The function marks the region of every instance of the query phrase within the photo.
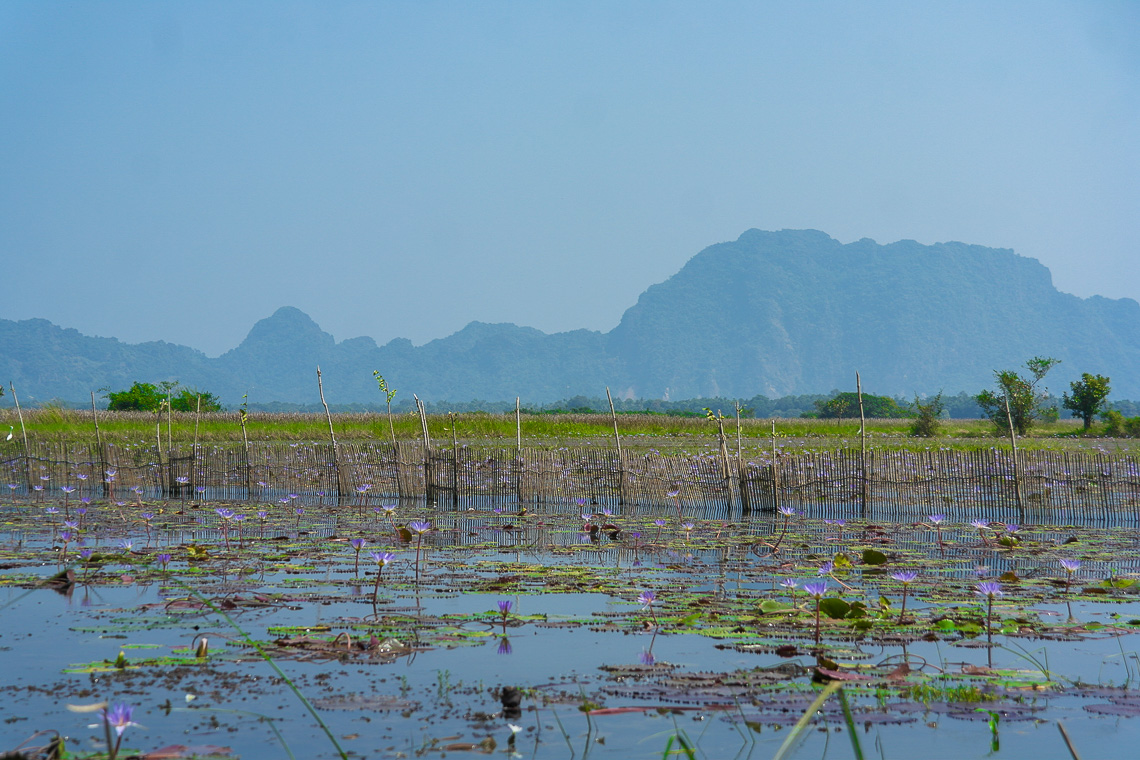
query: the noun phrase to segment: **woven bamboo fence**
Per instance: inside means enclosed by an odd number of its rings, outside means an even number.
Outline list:
[[[717,455],[662,455],[589,447],[552,450],[425,446],[417,443],[340,443],[335,450],[327,443],[295,444],[256,442],[247,445],[175,446],[162,452],[153,446],[34,444],[26,454],[11,451],[0,463],[12,490],[27,496],[58,497],[60,487],[76,488],[73,496],[130,501],[136,493],[149,497],[268,501],[295,494],[343,503],[379,498],[424,499],[440,507],[542,503],[568,505],[582,498],[587,504],[631,509],[696,506],[724,513],[772,512],[783,506],[820,515],[898,518],[939,513],[960,517],[975,513],[995,519],[1049,514],[1051,523],[1067,517],[1075,521],[1136,515],[1140,499],[1140,467],[1134,455],[1047,451],[1020,451],[1015,459],[1009,450],[870,451],[864,461],[860,451],[844,449],[739,459]]]
[[[709,508],[718,513],[774,512],[782,505],[822,516],[859,516],[889,519],[939,513],[954,517],[984,514],[990,520],[1050,515],[1049,522],[1135,516],[1140,502],[1140,465],[1134,455],[1047,451],[1019,451],[1015,459],[1008,449],[916,451],[870,451],[864,461],[859,450],[843,449],[740,459],[718,455],[667,455],[588,447],[551,450],[467,447],[425,447],[420,443],[340,443],[334,452],[329,443],[251,442],[246,448],[242,444],[178,446],[160,452],[154,445],[79,445],[35,443],[26,454],[10,448],[0,465],[14,496],[59,498],[61,487],[75,488],[74,497],[131,501],[137,493],[149,498],[271,501],[293,494],[342,504],[379,499],[422,499],[441,507],[537,504],[571,505],[576,502],[634,510],[682,506]]]

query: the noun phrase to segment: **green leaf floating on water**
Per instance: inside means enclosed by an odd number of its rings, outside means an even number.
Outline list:
[[[862,555],[862,560],[865,565],[870,565],[874,566],[886,564],[888,560],[885,554],[877,550],[868,548],[863,550]]]
[[[793,610],[794,608],[792,604],[775,600],[766,600],[760,603],[760,611],[767,614],[770,613],[785,612]]]
[[[821,613],[832,619],[843,619],[851,609],[851,605],[841,599],[834,597],[823,599],[819,602],[819,609]]]

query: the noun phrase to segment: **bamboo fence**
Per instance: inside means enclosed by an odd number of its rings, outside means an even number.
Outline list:
[[[952,519],[979,518],[1044,522],[1135,519],[1140,501],[1140,466],[1135,455],[1035,450],[1012,453],[1008,449],[891,451],[844,449],[735,458],[725,454],[667,455],[597,447],[549,449],[429,446],[418,443],[303,443],[254,442],[222,445],[105,445],[39,443],[8,448],[0,457],[0,467],[14,496],[57,499],[63,486],[76,489],[72,497],[129,501],[137,497],[273,502],[292,494],[341,504],[382,499],[422,499],[441,508],[517,504],[589,505],[632,510],[697,507],[725,514],[775,511],[782,506],[821,516],[902,519],[940,513]]]

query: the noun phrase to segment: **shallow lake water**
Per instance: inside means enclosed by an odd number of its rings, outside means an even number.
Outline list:
[[[414,502],[393,508],[195,503],[91,504],[76,529],[75,505],[16,503],[0,505],[0,751],[46,744],[53,731],[67,737],[67,750],[80,758],[104,750],[98,713],[72,711],[107,699],[136,706],[119,756],[332,757],[382,758],[476,754],[553,758],[662,758],[668,748],[708,758],[772,758],[794,732],[790,757],[853,757],[851,726],[867,758],[1069,757],[1058,720],[1082,757],[1123,757],[1140,739],[1140,607],[1135,530],[1119,527],[896,524],[827,521],[805,514],[710,519],[696,511],[582,516],[580,505],[536,505],[523,516],[489,510],[434,511]],[[838,680],[852,715],[847,720],[837,693],[809,712],[818,693]],[[373,551],[395,555],[378,576]],[[828,584],[817,600],[804,588],[812,581]],[[1000,592],[978,594],[982,581],[1001,583]],[[431,524],[421,535],[407,528],[417,519]],[[906,569],[917,575],[905,585],[893,576]],[[1060,559],[1082,563],[1069,572]]]

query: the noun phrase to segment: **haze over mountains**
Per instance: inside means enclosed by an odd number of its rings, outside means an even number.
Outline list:
[[[401,394],[436,401],[503,400],[521,396],[525,402],[542,403],[578,395],[602,396],[606,386],[623,398],[768,397],[852,388],[858,369],[866,391],[884,395],[975,392],[991,384],[993,369],[1018,367],[1037,354],[1063,360],[1046,382],[1057,395],[1084,371],[1111,376],[1114,398],[1140,398],[1140,304],[1131,299],[1080,298],[1057,291],[1045,266],[1009,251],[959,243],[924,245],[909,240],[881,246],[868,238],[846,245],[814,230],[748,231],[736,240],[707,247],[665,282],[650,286],[609,333],[581,330],[552,334],[510,324],[471,323],[457,333],[417,347],[401,338],[380,346],[367,336],[337,342],[302,311],[287,306],[255,324],[241,345],[215,359],[188,347],[159,342],[129,345],[110,338],[93,338],[42,320],[0,321],[0,368],[28,400],[85,400],[91,390],[170,379],[213,392],[231,406],[247,393],[251,403],[318,401],[314,372],[321,365],[327,398],[336,403],[382,403],[371,372],[378,369]]]

